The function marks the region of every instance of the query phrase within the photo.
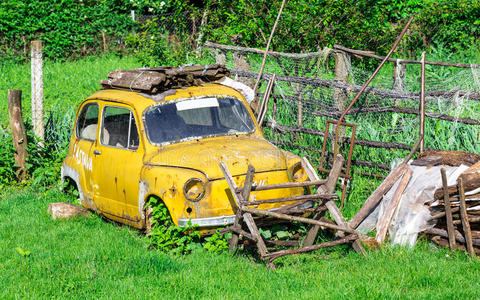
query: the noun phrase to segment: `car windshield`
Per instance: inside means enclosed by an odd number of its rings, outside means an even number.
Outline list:
[[[145,123],[149,140],[154,144],[158,144],[176,141],[180,141],[184,139],[236,134],[243,134],[253,132],[255,128],[253,121],[244,105],[237,99],[230,97],[208,97],[210,98],[189,99],[173,103],[153,106],[146,111],[145,116]]]

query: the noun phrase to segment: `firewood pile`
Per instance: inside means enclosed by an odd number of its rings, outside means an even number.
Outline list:
[[[169,90],[192,86],[198,86],[205,83],[216,81],[230,75],[230,71],[221,65],[216,64],[212,65],[197,65],[178,67],[165,67],[143,68],[128,70],[117,70],[108,74],[108,79],[100,82],[103,89],[121,89],[153,94]]]
[[[428,222],[437,222],[434,227],[426,230],[425,234],[433,240],[437,245],[448,246],[452,249],[459,249],[463,251],[467,251],[472,258],[476,254],[480,254],[480,167],[479,156],[469,161],[463,161],[466,165],[478,161],[460,175],[457,179],[455,184],[448,184],[446,173],[445,169],[441,168],[442,182],[442,187],[436,190],[434,194],[434,201],[430,206],[431,216]]]
[[[285,183],[262,186],[256,186],[252,185],[255,169],[251,164],[248,168],[243,187],[238,187],[225,162],[220,163],[220,167],[226,179],[236,203],[236,218],[233,225],[220,232],[224,234],[228,232],[232,232],[232,237],[229,241],[229,250],[235,250],[239,245],[252,243],[256,244],[261,259],[267,262],[270,268],[275,268],[274,261],[280,257],[293,254],[303,253],[343,244],[351,244],[355,251],[365,255],[364,246],[375,247],[377,243],[371,238],[366,236],[349,226],[335,203],[338,198],[334,190],[344,162],[343,156],[338,155],[327,179],[320,180],[315,170],[306,158],[302,158],[302,165],[309,178],[306,182]],[[304,238],[300,237],[296,240],[279,241],[266,239],[260,234],[259,227],[267,226],[278,223],[278,221],[297,222],[312,225]],[[256,191],[283,188],[297,188],[300,187],[316,187],[318,193],[285,198],[250,201],[250,191]],[[335,238],[331,241],[315,244],[315,240],[319,230],[333,231]],[[263,210],[251,207],[266,203],[281,203],[286,202],[292,203],[273,210]],[[335,222],[323,217],[328,210]],[[276,246],[289,247],[293,246],[293,248],[275,251]],[[318,205],[305,206],[305,203],[315,201]]]
[[[406,160],[393,170],[385,180],[365,202],[363,206],[349,223],[352,228],[356,228],[363,233],[376,229],[376,239],[377,243],[384,243],[389,232],[393,244],[414,245],[418,234],[423,234],[439,245],[448,246],[452,249],[459,249],[468,252],[470,256],[480,253],[480,156],[474,154],[457,151],[424,152],[415,160],[410,163]]]

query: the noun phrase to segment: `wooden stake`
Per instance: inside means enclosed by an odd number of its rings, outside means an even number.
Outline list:
[[[106,36],[104,31],[103,30],[99,31],[101,32],[103,44],[103,51],[106,52],[107,50]]]
[[[15,162],[19,168],[17,172],[17,177],[19,181],[25,180],[26,174],[26,164],[27,152],[26,148],[27,144],[27,138],[24,124],[22,116],[22,108],[21,104],[22,90],[8,90],[8,108],[10,120],[10,127],[11,125],[13,143],[15,148]]]
[[[446,171],[443,167],[441,170],[442,182],[444,189],[444,204],[446,216],[447,229],[449,242],[449,246],[452,251],[456,248],[455,233],[455,228],[454,228],[450,201],[448,193],[448,184],[446,175]]]
[[[36,137],[43,141],[44,139],[44,120],[43,97],[44,99],[43,90],[43,70],[42,47],[42,40],[36,40],[31,42],[31,83],[32,117],[34,133]]]
[[[460,195],[460,212],[462,223],[465,238],[466,242],[466,247],[470,256],[470,257],[474,257],[475,253],[473,247],[472,239],[472,235],[467,213],[466,208],[465,194],[463,186],[463,178],[460,176],[458,180]]]
[[[409,182],[413,172],[409,167],[406,172],[403,176],[392,198],[386,207],[382,217],[380,220],[376,236],[377,243],[383,243],[385,239],[388,229],[399,204],[404,191]]]
[[[420,130],[419,135],[425,137],[424,135],[425,129],[425,52],[426,51],[422,52],[421,61],[421,81],[420,102],[419,113],[420,117]],[[420,146],[420,150],[419,148],[420,153],[424,152],[425,148],[424,143],[424,139],[422,139]]]

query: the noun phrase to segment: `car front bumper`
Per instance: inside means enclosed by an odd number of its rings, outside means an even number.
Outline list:
[[[226,215],[228,216],[223,216],[203,218],[183,219],[178,219],[178,227],[185,227],[189,225],[196,225],[200,227],[217,227],[230,225],[234,223],[236,215]],[[309,201],[305,203],[298,206],[298,208],[309,208],[313,206],[314,201]],[[280,209],[281,207],[270,209],[267,211],[274,211]]]

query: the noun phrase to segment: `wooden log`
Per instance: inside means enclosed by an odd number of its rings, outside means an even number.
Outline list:
[[[381,244],[384,242],[388,229],[395,213],[397,209],[404,191],[408,184],[413,173],[413,172],[409,167],[406,172],[403,176],[397,188],[394,193],[393,197],[387,205],[383,214],[379,222],[376,237],[377,242]]]
[[[233,232],[237,234],[237,235],[241,235],[256,242],[256,238],[250,233],[249,233],[242,229],[240,228],[242,227],[238,226],[232,225],[234,226],[228,227],[230,228],[230,232]],[[233,234],[232,237],[233,239]],[[231,250],[233,250],[232,248]],[[237,242],[238,244],[238,241]]]
[[[446,170],[443,168],[441,169],[442,183],[444,187],[444,204],[446,216],[447,228],[449,242],[449,246],[452,251],[454,250],[456,245],[455,236],[455,229],[453,225],[453,221],[452,217],[451,206],[449,196],[447,191],[448,183],[447,184]]]
[[[257,247],[261,258],[265,258],[268,252],[265,244],[262,237],[261,236],[255,223],[251,214],[247,212],[243,214],[243,218],[253,237],[256,241]]]
[[[372,212],[381,200],[385,194],[389,191],[398,179],[407,171],[408,167],[406,163],[401,163],[398,167],[393,170],[376,190],[372,194],[365,202],[364,204],[354,217],[347,224],[352,228],[357,228],[360,223]]]
[[[474,257],[475,254],[473,249],[472,238],[471,230],[469,221],[466,209],[465,195],[463,187],[463,179],[460,177],[458,180],[459,189],[460,193],[460,212],[465,240],[466,240],[466,247],[470,256],[470,257]]]
[[[8,89],[8,109],[10,121],[10,125],[12,132],[12,138],[15,149],[15,153],[14,155],[16,164],[19,168],[16,173],[18,180],[22,181],[26,179],[26,177],[27,139],[25,128],[22,115],[22,104],[21,106],[22,90],[12,90]]]
[[[36,40],[31,42],[31,94],[32,116],[32,120],[34,132],[35,136],[42,141],[44,140],[44,112],[43,101],[44,97],[43,88],[43,68],[42,45],[42,40]]]
[[[423,158],[417,159],[413,161],[412,161],[411,165],[418,166],[435,166],[441,164],[443,160],[442,157],[438,156],[429,156]]]
[[[454,195],[459,193],[458,186],[456,185],[450,185],[452,186],[443,187],[436,190],[434,194],[434,199],[441,199],[445,192],[444,193],[445,189],[447,192],[446,194],[450,196],[450,195]],[[464,188],[465,192],[471,191],[476,189],[480,187],[480,174],[478,174],[478,175],[464,182]]]
[[[468,216],[468,219],[469,223],[480,223],[480,216]],[[462,224],[462,220],[454,220],[453,223],[454,225],[458,225]],[[452,210],[453,212],[453,209]]]
[[[419,154],[418,158],[422,158],[430,156],[438,156],[442,158],[442,163],[440,164],[451,166],[459,166],[463,164],[468,166],[472,166],[480,161],[480,155],[463,151],[452,151],[438,150],[436,151],[427,151]]]
[[[350,49],[339,45],[334,45],[333,48],[347,52],[353,54],[361,56],[370,57],[378,60],[382,60],[386,57],[375,55],[373,52],[367,51]],[[425,61],[425,64],[432,65],[444,66],[464,68],[475,68],[480,69],[480,65],[471,64],[457,63],[441,62]],[[402,60],[402,63],[407,64],[421,64],[421,61],[413,60]],[[391,62],[395,62],[399,59],[390,58],[386,59]]]
[[[272,262],[280,257],[293,254],[297,254],[302,253],[314,251],[322,248],[326,248],[335,246],[348,243],[358,239],[358,236],[357,236],[353,234],[340,239],[334,241],[326,242],[321,244],[305,247],[294,249],[289,249],[271,253],[268,254],[269,258],[269,262]]]
[[[353,229],[331,224],[329,223],[302,217],[292,216],[286,214],[276,213],[276,212],[257,209],[245,206],[241,208],[243,211],[262,216],[268,216],[276,218],[281,219],[292,221],[297,221],[303,223],[315,225],[319,225],[327,228],[339,231],[343,231],[349,233],[356,234],[360,235],[360,233]]]
[[[295,182],[282,183],[269,185],[257,186],[251,186],[251,191],[261,191],[275,189],[290,188],[294,188],[310,186],[325,184],[328,180],[314,180],[316,181]],[[243,191],[243,187],[238,187],[236,192],[241,192]]]
[[[67,203],[50,203],[47,210],[47,213],[51,215],[52,219],[63,218],[69,218],[79,216],[87,216],[89,215],[89,211],[85,208],[75,205]]]
[[[313,194],[309,195],[304,195],[288,197],[275,199],[270,199],[244,202],[241,204],[250,206],[251,205],[257,205],[269,203],[277,203],[294,201],[319,199],[328,200],[334,199],[338,200],[338,196],[335,194]]]
[[[433,236],[431,240],[436,244],[443,247],[448,247],[448,240],[443,238],[439,236]],[[465,252],[466,250],[466,248],[462,245],[456,245],[457,249]],[[480,254],[480,249],[476,248],[474,248],[474,251],[477,255]]]
[[[430,228],[432,229],[425,230],[424,233],[435,236],[441,236],[447,238],[448,238],[448,234],[446,230],[438,228]],[[463,236],[460,233],[456,232],[455,234],[455,238],[458,243],[465,244],[465,240]],[[472,244],[477,247],[479,247],[480,245],[480,239],[472,239]]]

